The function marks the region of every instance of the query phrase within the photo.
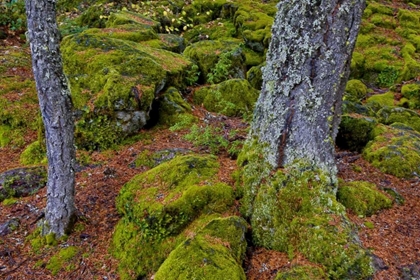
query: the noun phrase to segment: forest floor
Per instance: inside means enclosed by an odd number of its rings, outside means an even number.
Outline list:
[[[122,186],[135,175],[146,170],[142,167],[136,168],[132,164],[138,154],[145,150],[154,151],[170,148],[186,148],[198,153],[209,153],[204,149],[196,148],[182,137],[187,131],[171,132],[166,128],[158,127],[140,132],[145,140],[113,150],[89,153],[91,163],[76,174],[76,204],[80,218],[76,225],[76,229],[65,242],[60,242],[59,247],[76,246],[79,250],[73,265],[53,276],[46,266],[52,255],[58,251],[56,247],[47,248],[35,253],[26,238],[34,231],[37,222],[46,204],[46,188],[33,195],[19,199],[15,204],[8,206],[0,205],[0,225],[16,217],[21,223],[16,230],[0,239],[0,279],[118,279],[117,267],[118,263],[110,254],[108,250],[115,226],[120,217],[115,208],[115,199]],[[418,178],[407,180],[384,174],[364,160],[360,154],[337,150],[337,161],[339,169],[339,177],[346,181],[362,180],[375,183],[379,187],[392,188],[405,198],[404,205],[394,204],[392,208],[366,218],[361,218],[349,212],[349,217],[358,226],[361,243],[374,254],[377,266],[381,268],[375,275],[374,279],[420,279],[420,182]],[[306,261],[300,256],[291,264],[286,254],[259,248],[249,248],[244,266],[248,279],[274,279],[278,269]],[[22,150],[15,148],[0,148],[0,173],[13,168],[20,167],[19,156]],[[221,180],[233,186],[232,173],[236,168],[236,161],[230,158],[225,151],[218,155],[221,166],[219,176]],[[241,120],[224,118],[224,122],[231,122],[231,129],[241,125]],[[194,107],[194,114],[203,119],[204,109],[200,107]],[[16,75],[30,75],[30,71],[22,71]],[[37,135],[30,135],[27,140],[34,140]],[[20,47],[15,40],[8,43]],[[366,226],[367,222],[372,222],[373,228]],[[410,272],[410,278],[401,271]],[[83,156],[79,151],[78,156]]]

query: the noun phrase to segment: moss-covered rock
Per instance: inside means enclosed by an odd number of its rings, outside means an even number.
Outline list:
[[[360,102],[364,99],[366,98],[367,92],[367,86],[364,84],[359,80],[354,79],[348,81],[346,86],[344,98],[347,100],[354,102]]]
[[[174,87],[170,87],[161,95],[158,98],[155,102],[157,102],[159,123],[167,125],[174,125],[178,120],[179,115],[186,114],[191,112],[191,106],[183,98],[178,90]]]
[[[251,67],[247,73],[247,79],[251,85],[253,87],[258,90],[261,90],[263,81],[262,78],[262,69],[265,65],[265,63],[262,64],[257,66],[255,66]]]
[[[388,125],[395,123],[402,123],[410,127],[419,132],[420,132],[420,115],[415,111],[409,109],[398,107],[388,107],[386,106],[377,112],[377,118],[379,122]]]
[[[241,211],[250,218],[254,244],[288,253],[291,259],[297,254],[302,254],[310,261],[321,265],[328,278],[333,279],[364,279],[373,273],[370,263],[370,259],[358,243],[354,241],[353,229],[345,215],[345,208],[335,199],[334,184],[326,173],[313,167],[309,163],[297,162],[280,170],[272,172],[266,162],[261,159],[258,141],[252,143],[248,142],[239,157],[238,162],[241,167],[238,186],[243,195]]]
[[[14,197],[18,197],[27,196],[37,192],[41,188],[45,186],[47,179],[47,172],[45,166],[37,166],[33,167],[12,169],[4,172],[0,174],[0,202],[7,198]]]
[[[195,91],[193,98],[193,101],[197,104],[202,104],[206,109],[210,111],[224,114],[228,116],[237,116],[252,112],[255,103],[258,97],[259,92],[249,84],[248,80],[238,79],[231,79],[216,85],[203,87]]]
[[[409,84],[404,84],[401,88],[401,94],[402,94],[404,98],[406,98],[408,103],[408,107],[414,109],[420,108],[420,84],[411,83]]]
[[[373,140],[369,142],[363,152],[363,157],[383,172],[402,178],[408,178],[413,177],[413,172],[420,173],[420,134],[404,124],[395,123],[391,126],[379,125],[373,130]]]
[[[179,155],[184,155],[189,153],[192,151],[185,149],[176,148],[172,149],[167,149],[161,150],[154,152],[147,150],[142,151],[136,158],[134,162],[135,166],[138,167],[144,166],[145,167],[152,168],[157,166],[160,164],[173,159],[174,158]]]
[[[377,105],[373,107],[375,107],[378,109],[383,107],[386,106],[395,106],[396,104],[395,97],[393,92],[390,91],[382,94],[376,94],[370,97],[366,100],[366,104],[369,105]]]
[[[347,182],[340,184],[338,189],[337,196],[337,200],[341,203],[348,209],[349,209],[359,216],[369,216],[378,212],[383,209],[390,208],[392,205],[392,201],[385,195],[378,191],[375,184],[363,181],[355,181],[351,182]]]
[[[186,48],[183,54],[188,58],[196,62],[201,72],[199,81],[202,83],[208,82],[209,74],[216,76],[219,80],[223,75],[225,73],[230,74],[234,77],[238,77],[242,75],[243,79],[245,76],[245,67],[244,65],[245,59],[239,46],[240,41],[236,40],[224,41],[205,40],[194,43]],[[215,78],[213,82],[219,82]],[[219,64],[217,70],[216,69],[216,64]],[[224,58],[221,62],[220,58]],[[228,78],[228,76],[222,78]]]
[[[353,151],[361,152],[366,145],[372,138],[371,132],[375,127],[377,123],[375,119],[359,115],[352,114],[354,115],[347,115],[343,116],[339,127],[339,131],[337,135],[336,142],[337,146],[341,148],[346,149]]]
[[[231,217],[215,219],[208,223],[204,228],[197,232],[195,236],[188,239],[182,243],[174,250],[171,253],[159,269],[155,275],[155,280],[184,279],[230,279],[235,280],[246,279],[244,271],[242,267],[242,262],[245,255],[246,245],[245,235],[247,228],[247,223],[240,217],[231,216]]]
[[[82,33],[66,37],[62,43],[62,48],[65,70],[69,78],[75,107],[78,111],[78,121],[76,125],[76,141],[79,147],[91,149],[106,148],[120,142],[129,135],[139,130],[147,122],[155,95],[168,86],[182,86],[188,75],[188,71],[192,63],[180,55],[163,50],[155,49],[135,43],[131,41],[109,38],[101,31],[94,35],[89,29]]]
[[[187,155],[177,157],[135,177],[122,188],[116,202],[118,210],[123,216],[116,228],[113,239],[112,252],[120,261],[119,271],[122,279],[135,279],[139,276],[143,276],[149,273],[155,272],[171,251],[191,234],[204,226],[213,219],[228,211],[229,207],[234,202],[234,196],[232,188],[226,184],[217,182],[216,174],[219,166],[215,157],[209,156]]]

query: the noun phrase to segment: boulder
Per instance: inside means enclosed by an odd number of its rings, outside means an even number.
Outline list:
[[[242,116],[253,111],[254,106],[259,94],[258,90],[252,87],[246,79],[231,79],[216,85],[206,86],[195,91],[193,98],[194,103],[205,106],[203,107],[212,112],[221,113],[227,116]]]
[[[119,270],[122,279],[134,279],[156,271],[172,250],[187,239],[193,236],[215,218],[220,218],[223,213],[229,213],[229,207],[234,203],[234,196],[232,188],[225,184],[216,181],[219,166],[215,156],[202,156],[190,154],[177,157],[135,177],[122,187],[116,202],[117,209],[123,216],[116,227],[112,243],[112,253],[120,261]]]
[[[19,197],[31,195],[37,191],[41,188],[45,186],[47,178],[47,174],[45,166],[37,166],[35,167],[19,168],[6,171],[0,174],[0,201],[10,197]]]
[[[420,174],[420,134],[408,126],[400,123],[395,123],[390,126],[387,126],[380,124],[372,131],[373,140],[371,140],[363,151],[363,157],[373,165],[378,168],[383,172],[389,174],[402,178],[411,178],[416,174]]]

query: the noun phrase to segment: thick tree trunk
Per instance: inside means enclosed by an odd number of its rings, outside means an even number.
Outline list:
[[[267,65],[264,70],[262,91],[256,106],[250,135],[265,144],[264,157],[274,169],[303,159],[328,172],[334,181],[336,173],[336,166],[334,158],[334,142],[340,120],[342,97],[349,74],[349,66],[366,0],[286,0],[279,3],[276,18],[272,30],[272,39],[267,57]]]
[[[74,134],[74,124],[72,114],[72,105],[68,83],[63,71],[61,55],[59,48],[60,39],[56,21],[55,0],[26,0],[26,8],[30,46],[31,48],[33,69],[45,131],[47,151],[48,167],[46,222],[47,230],[44,234],[54,233],[58,237],[66,233],[71,226],[75,214],[74,197],[74,191],[75,177],[73,168],[75,159]]]

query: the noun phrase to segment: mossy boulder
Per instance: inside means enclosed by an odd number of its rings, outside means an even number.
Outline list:
[[[39,189],[44,187],[46,183],[47,179],[47,169],[43,166],[34,166],[36,167],[20,168],[14,169],[6,171],[0,174],[0,202],[7,198],[14,197],[18,197],[27,196],[31,194],[36,193]]]
[[[370,259],[360,245],[355,241],[354,230],[345,215],[345,208],[336,200],[333,183],[327,173],[314,167],[309,163],[303,162],[296,162],[277,171],[271,172],[268,163],[261,159],[260,147],[256,139],[252,143],[248,142],[238,158],[238,163],[241,168],[238,183],[238,188],[243,195],[241,210],[244,215],[250,218],[254,244],[287,253],[292,260],[296,254],[301,254],[311,262],[319,264],[329,279],[363,279],[369,277],[373,272],[370,263]]]
[[[224,218],[218,218],[211,221],[202,229],[198,231],[194,237],[189,238],[172,251],[155,275],[155,280],[186,279],[230,279],[234,280],[247,279],[241,264],[244,258],[247,245],[245,235],[247,228],[247,224],[245,219],[235,216]]]
[[[165,149],[154,152],[148,151],[150,150],[145,150],[138,154],[134,162],[135,167],[140,167],[144,166],[145,167],[152,168],[157,166],[160,164],[171,160],[177,156],[187,154],[191,152],[190,150],[178,148],[174,148],[172,149]]]
[[[363,157],[383,172],[402,178],[412,178],[414,172],[419,174],[420,170],[420,133],[415,131],[410,127],[406,125],[398,123],[395,123],[390,126],[379,125],[372,131],[374,138],[371,140],[363,151]]]
[[[193,98],[194,103],[201,105],[202,104],[206,109],[210,111],[224,114],[228,116],[240,116],[252,112],[255,103],[258,97],[259,92],[249,84],[248,80],[240,79],[231,79],[216,85],[214,85],[203,87],[195,91]]]
[[[221,78],[222,74],[227,73],[227,75],[231,74],[232,77],[245,77],[245,64],[244,66],[245,59],[239,46],[240,42],[239,40],[220,41],[208,40],[197,42],[187,47],[184,52],[184,56],[196,62],[201,72],[199,82],[204,83],[208,82],[209,74],[215,76],[219,79]],[[216,67],[219,69],[216,71]],[[228,77],[222,77],[227,79]],[[217,83],[217,80],[213,81]]]
[[[170,87],[162,94],[155,100],[158,111],[158,122],[161,124],[170,125],[174,125],[178,120],[178,115],[184,114],[191,113],[191,107],[188,102],[184,100],[180,92],[175,87]]]
[[[343,149],[347,149],[353,151],[361,152],[366,145],[372,138],[371,132],[375,127],[377,123],[375,119],[367,117],[360,115],[353,114],[343,116],[339,127],[339,131],[337,135],[336,142],[337,146]]]
[[[124,216],[117,225],[113,239],[112,250],[114,255],[120,262],[119,270],[122,279],[135,279],[140,276],[155,272],[173,249],[197,230],[203,227],[213,219],[219,217],[223,213],[229,212],[229,208],[235,199],[231,186],[215,181],[219,166],[216,158],[212,156],[185,155],[177,157],[154,168],[142,174],[137,175],[122,188],[116,202],[117,209]]]
[[[121,142],[124,138],[137,131],[146,124],[155,96],[165,88],[172,85],[177,86],[182,86],[188,77],[188,69],[193,66],[190,61],[177,54],[163,50],[155,49],[130,41],[112,38],[108,38],[104,33],[90,34],[94,31],[88,29],[84,32],[66,37],[63,41],[61,46],[64,62],[64,67],[70,82],[74,106],[77,111],[78,121],[76,125],[76,141],[79,147],[90,149],[108,148],[114,144]]]
[[[143,29],[151,29],[157,32],[161,31],[160,30],[160,23],[156,21],[141,14],[129,11],[118,11],[118,12],[110,14],[106,23],[107,28],[117,27],[129,25],[134,25],[138,27],[140,32],[143,32]]]
[[[393,92],[390,91],[382,94],[377,94],[373,95],[366,100],[366,105],[374,106],[372,107],[375,108],[379,109],[385,106],[394,106],[396,105],[395,96]]]
[[[402,123],[410,127],[419,132],[420,132],[420,115],[415,111],[408,109],[400,107],[388,107],[386,106],[377,112],[377,118],[379,122],[388,125],[395,123]]]
[[[348,209],[349,209],[359,216],[369,216],[378,212],[383,209],[390,208],[392,205],[392,201],[386,196],[377,190],[376,185],[365,181],[354,181],[350,182],[344,182],[340,184],[338,189],[337,196],[337,200],[341,203]]]
[[[367,86],[362,82],[359,80],[353,79],[348,81],[346,86],[344,98],[347,100],[360,103],[362,100],[366,98],[367,94]]]
[[[420,108],[420,84],[412,83],[408,84],[404,84],[401,88],[401,92],[402,96],[408,100],[410,105],[409,107],[415,109]]]

